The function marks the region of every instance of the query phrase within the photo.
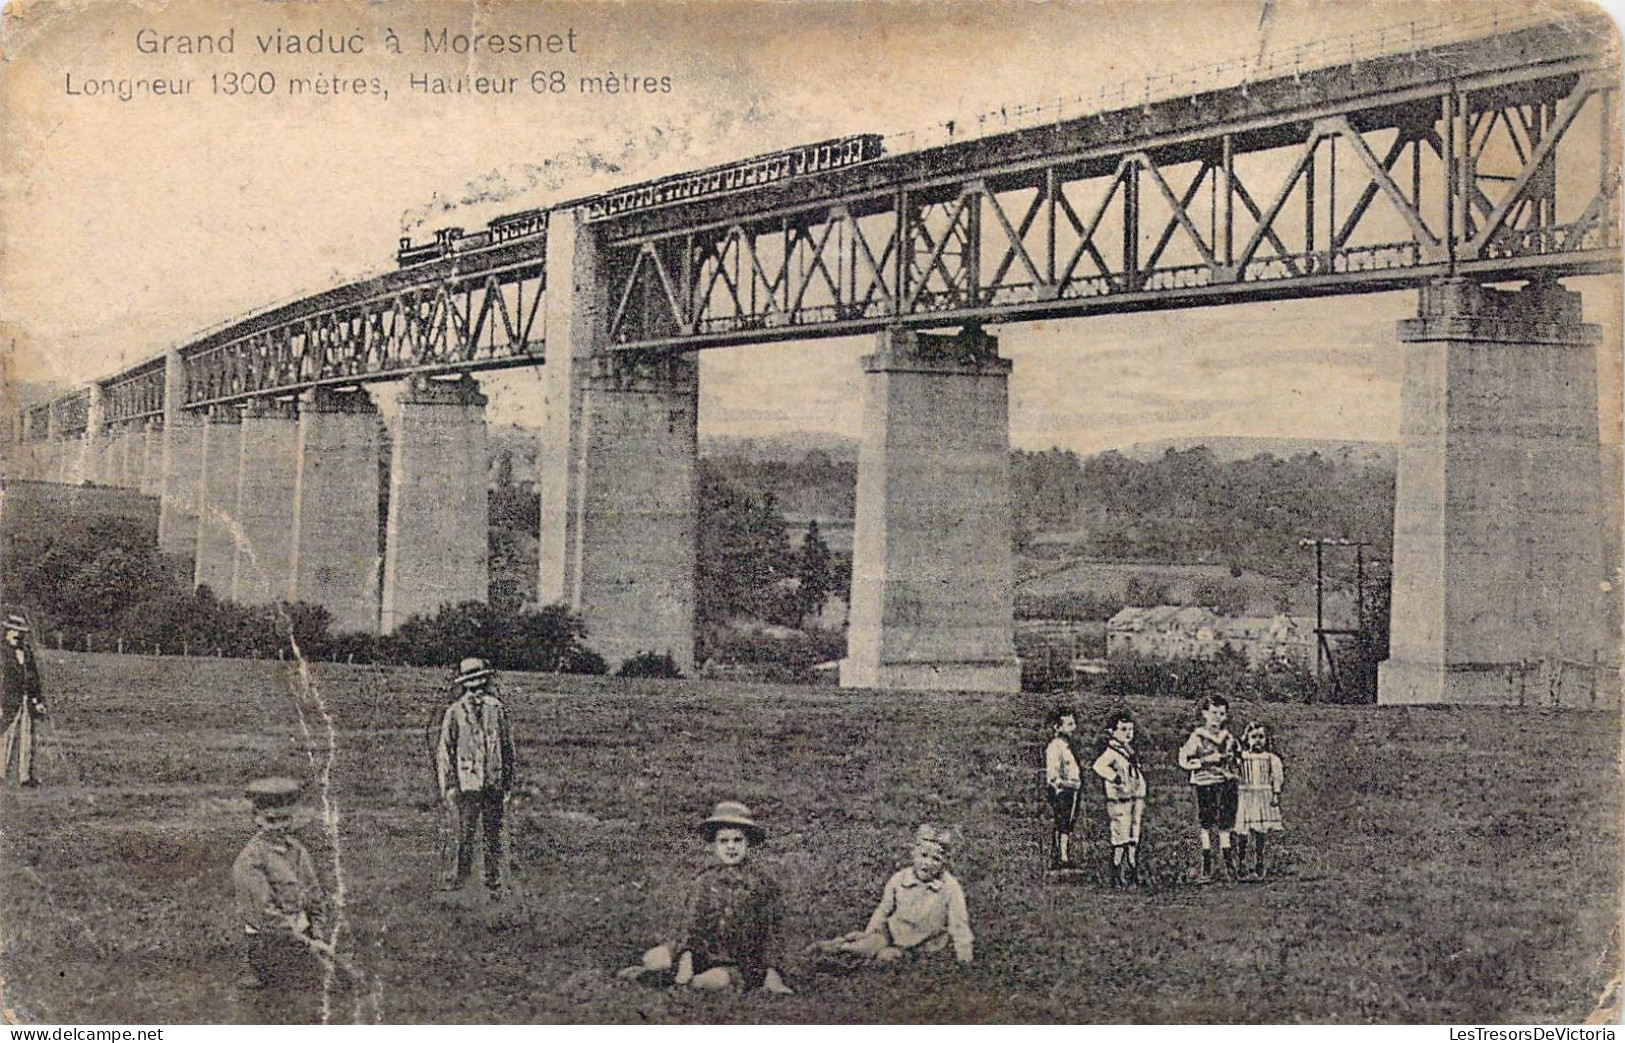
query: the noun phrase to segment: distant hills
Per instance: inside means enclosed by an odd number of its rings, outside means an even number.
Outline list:
[[[1283,460],[1302,454],[1317,453],[1323,457],[1341,462],[1376,465],[1392,469],[1396,464],[1398,447],[1394,443],[1361,441],[1233,436],[1192,436],[1135,443],[1118,451],[1132,459],[1149,462],[1161,457],[1170,449],[1184,451],[1199,446],[1207,446],[1217,462],[1224,463],[1249,459],[1265,452]]]
[[[1116,450],[1131,459],[1148,463],[1159,458],[1169,449],[1186,450],[1199,446],[1209,447],[1217,463],[1250,459],[1264,452],[1286,460],[1296,455],[1314,453],[1341,462],[1376,465],[1392,469],[1397,461],[1397,447],[1394,443],[1351,440],[1281,438],[1240,436],[1192,436],[1134,443]],[[837,462],[856,462],[859,452],[860,440],[833,433],[808,431],[766,436],[714,436],[701,438],[700,453],[707,457],[735,456],[754,461],[800,462],[808,452],[821,451]],[[1096,453],[1077,451],[1082,458]]]
[[[699,447],[701,454],[709,457],[736,456],[755,461],[800,462],[809,452],[820,451],[828,455],[833,462],[853,462],[857,461],[860,442],[856,439],[828,432],[794,432],[786,434],[767,436],[713,436],[701,438]]]

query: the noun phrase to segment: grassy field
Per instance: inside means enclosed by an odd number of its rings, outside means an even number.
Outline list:
[[[1158,873],[1146,894],[1045,882],[1038,787],[1047,700],[1025,697],[848,694],[830,690],[509,676],[502,682],[518,728],[522,783],[513,814],[514,895],[498,907],[436,895],[438,828],[423,731],[444,690],[440,672],[319,665],[316,677],[337,729],[331,785],[350,930],[342,943],[371,980],[358,1014],[391,1022],[622,1021],[1160,1021],[1565,1022],[1584,1018],[1619,965],[1621,794],[1618,717],[1509,711],[1237,706],[1237,718],[1274,724],[1289,775],[1279,877],[1265,884],[1198,887],[1182,882],[1194,856],[1192,799],[1172,759],[1193,718],[1190,706],[1156,698],[1136,701],[1151,788],[1145,844]],[[328,750],[324,720],[278,663],[47,654],[44,666],[55,713],[38,790],[0,792],[3,999],[23,1019],[59,1022],[210,1023],[240,1019],[228,866],[251,832],[242,781],[269,772],[313,775]],[[746,800],[772,828],[764,859],[792,895],[791,947],[861,925],[920,818],[957,823],[967,840],[953,867],[967,891],[980,951],[973,969],[795,979],[796,997],[689,997],[614,981],[613,972],[662,935],[675,889],[704,859],[690,826],[723,797]],[[1083,852],[1098,865],[1105,852],[1099,804],[1090,802]],[[331,883],[334,851],[316,822],[303,831]],[[1077,709],[1092,724],[1110,708],[1086,700]],[[358,1004],[342,1002],[334,1019],[355,1018]]]

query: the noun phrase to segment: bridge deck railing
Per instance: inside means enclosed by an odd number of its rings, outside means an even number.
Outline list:
[[[1551,23],[1555,20],[1547,10],[1533,9],[1495,10],[1472,17],[1412,21],[1214,63],[1206,63],[1105,86],[1094,92],[1014,105],[884,135],[890,152],[910,152],[1010,131],[1036,127],[1139,105],[1270,80],[1345,64],[1417,53],[1433,47]]]

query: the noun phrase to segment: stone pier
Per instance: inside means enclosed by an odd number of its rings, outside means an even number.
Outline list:
[[[294,403],[255,398],[245,407],[241,421],[236,476],[236,516],[242,532],[235,550],[230,591],[231,600],[244,605],[272,604],[287,597],[289,591],[298,445],[298,414]]]
[[[1013,644],[1013,581],[1008,443],[1008,362],[997,355],[997,341],[974,328],[953,336],[925,334],[898,328],[879,333],[876,353],[865,358],[864,436],[860,454],[848,651],[839,671],[842,687],[1018,692],[1021,672]]]
[[[122,478],[118,457],[120,429],[116,424],[105,427],[100,444],[100,458],[98,466],[99,483],[111,487],[119,487]]]
[[[139,488],[144,495],[159,496],[162,491],[162,422],[153,418],[144,422],[140,439],[141,451],[141,464]]]
[[[547,423],[539,459],[540,508],[539,593],[542,603],[563,603],[585,619],[588,646],[606,658],[612,669],[640,650],[670,655],[686,674],[693,669],[697,490],[697,364],[692,357],[666,357],[636,360],[603,356],[609,316],[608,281],[599,249],[578,211],[552,212],[546,249],[550,283],[544,302],[549,352],[544,374]]]
[[[584,617],[588,630],[587,644],[606,658],[612,669],[640,651],[671,655],[684,674],[693,671],[698,482],[697,459],[698,367],[694,357],[666,356],[653,359],[594,358],[583,386],[579,442],[582,455],[576,469],[578,516],[574,519],[573,580],[567,603]]]
[[[329,610],[333,632],[376,632],[378,624],[379,417],[366,390],[340,391],[318,386],[305,394],[300,402],[289,599],[319,605]]]
[[[130,438],[129,430],[126,424],[120,423],[109,431],[109,463],[107,484],[120,488],[129,487],[128,473]]]
[[[203,427],[198,507],[197,546],[194,561],[194,587],[207,586],[216,597],[223,600],[230,597],[236,549],[238,463],[241,415],[236,405],[213,405]]]
[[[430,615],[443,605],[486,600],[489,592],[486,401],[475,380],[467,376],[454,382],[415,378],[401,391],[395,416],[380,629],[389,634],[413,615]]]
[[[1396,493],[1390,656],[1379,671],[1379,702],[1567,706],[1618,705],[1617,679],[1608,676],[1618,663],[1618,637],[1604,638],[1602,602],[1604,525],[1599,477],[1597,358],[1598,327],[1582,323],[1580,297],[1554,283],[1534,283],[1517,292],[1495,290],[1466,280],[1449,280],[1422,290],[1419,318],[1401,323],[1400,338],[1405,344],[1402,429]]]
[[[47,442],[48,450],[46,469],[46,479],[53,483],[64,483],[66,479],[66,468],[71,440],[59,438]]]
[[[574,211],[554,211],[550,216],[546,249],[547,268],[554,276],[542,303],[548,337],[548,357],[543,372],[546,426],[539,448],[538,473],[540,490],[539,599],[543,604],[573,603],[577,588],[580,467],[584,458],[581,448],[581,405],[592,353],[607,339],[606,280],[596,243],[583,226],[584,214]]]
[[[75,479],[78,484],[91,484],[100,482],[101,445],[106,434],[104,430],[105,400],[100,384],[92,383],[90,387],[86,429],[83,440],[79,443]]]
[[[191,559],[196,551],[197,535],[199,482],[202,461],[202,419],[194,412],[183,408],[185,385],[183,366],[179,352],[171,349],[167,358],[164,403],[161,500],[158,544],[163,553]]]

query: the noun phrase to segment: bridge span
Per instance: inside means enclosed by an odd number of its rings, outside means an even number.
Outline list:
[[[1012,689],[1020,677],[1011,640],[1007,372],[987,324],[1415,288],[1421,310],[1399,330],[1406,364],[1395,544],[1392,657],[1380,681],[1383,702],[1522,702],[1535,674],[1557,676],[1552,702],[1617,701],[1618,638],[1604,624],[1602,535],[1594,328],[1561,278],[1621,270],[1618,58],[1612,27],[1603,20],[1493,25],[1462,40],[1395,34],[1319,61],[1251,63],[1239,81],[1108,98],[1090,111],[1055,109],[1029,125],[913,149],[872,134],[836,139],[505,216],[472,233],[443,228],[427,244],[401,240],[397,269],[247,316],[13,418],[8,473],[137,487],[162,498],[160,544],[195,560],[195,581],[236,600],[302,599],[326,605],[340,628],[389,630],[413,613],[486,594],[483,371],[547,364],[540,592],[585,614],[594,644],[613,661],[652,647],[692,666],[698,349],[872,333],[845,685]],[[384,551],[377,546],[377,419],[368,384],[402,382]]]

